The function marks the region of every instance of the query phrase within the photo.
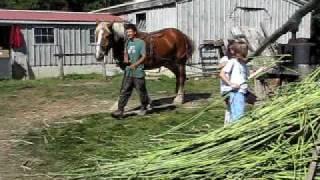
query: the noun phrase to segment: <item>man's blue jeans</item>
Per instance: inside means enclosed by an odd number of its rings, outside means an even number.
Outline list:
[[[230,92],[230,97],[229,101],[230,105],[230,111],[231,115],[230,118],[230,122],[234,122],[238,120],[244,115],[245,111],[245,94],[237,91],[233,92]]]

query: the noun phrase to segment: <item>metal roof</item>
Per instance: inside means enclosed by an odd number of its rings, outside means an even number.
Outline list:
[[[54,22],[64,22],[62,23],[68,22],[72,23],[73,22],[96,22],[97,20],[104,21],[122,21],[121,17],[114,16],[107,13],[96,13],[78,12],[74,12],[52,11],[44,11],[22,10],[16,10],[0,9],[0,21],[9,21],[7,22],[14,21],[19,21],[21,22],[26,21],[26,24],[28,21],[39,22],[37,21]]]
[[[176,3],[176,0],[144,0],[146,1],[131,2],[117,5],[92,11],[94,13],[103,12],[107,12],[113,14],[120,14],[132,11],[140,10],[144,9],[148,9],[157,7],[161,7],[169,5],[172,5]]]
[[[113,14],[124,14],[128,12],[136,11],[141,10],[148,9],[170,5],[177,3],[180,3],[186,1],[193,1],[191,0],[143,0],[145,1],[131,2],[125,3],[96,10],[90,12],[96,13],[103,12],[107,12]],[[310,0],[285,0],[283,1],[288,1],[296,3],[300,5],[305,5]]]

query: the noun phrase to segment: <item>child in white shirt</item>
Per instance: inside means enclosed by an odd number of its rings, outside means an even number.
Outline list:
[[[249,74],[249,72],[246,64],[247,62],[246,58],[248,53],[248,48],[247,44],[240,42],[236,42],[229,47],[234,51],[234,57],[229,60],[220,73],[221,80],[228,86],[225,86],[229,88],[228,94],[229,96],[230,118],[230,122],[233,122],[239,119],[244,115],[245,107],[245,95],[247,92],[248,86],[247,82]]]
[[[221,94],[224,99],[226,106],[227,107],[225,113],[224,125],[226,125],[229,123],[230,119],[230,111],[229,100],[228,93],[233,89],[222,80],[220,80],[220,90]],[[227,48],[226,55],[222,57],[219,61],[219,63],[218,67],[221,71],[223,69],[226,64],[227,64],[230,59],[234,58],[234,52],[231,48],[230,50],[231,45],[236,41],[233,40],[229,40]]]

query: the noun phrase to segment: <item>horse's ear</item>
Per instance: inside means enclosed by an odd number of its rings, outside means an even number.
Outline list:
[[[123,27],[126,29],[129,23],[125,23],[124,22]]]
[[[96,23],[97,25],[100,24],[100,20],[96,19]]]

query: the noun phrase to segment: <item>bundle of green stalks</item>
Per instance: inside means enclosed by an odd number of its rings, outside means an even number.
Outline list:
[[[209,133],[209,134],[182,142],[172,143],[143,154],[138,157],[118,162],[101,163],[94,167],[83,168],[73,172],[73,178],[86,179],[90,178],[103,179],[260,179],[301,179],[305,177],[307,173],[312,151],[319,138],[320,132],[320,86],[319,82],[320,72],[320,68],[302,82],[290,85],[282,89],[278,94],[263,105],[250,112],[236,123]]]

